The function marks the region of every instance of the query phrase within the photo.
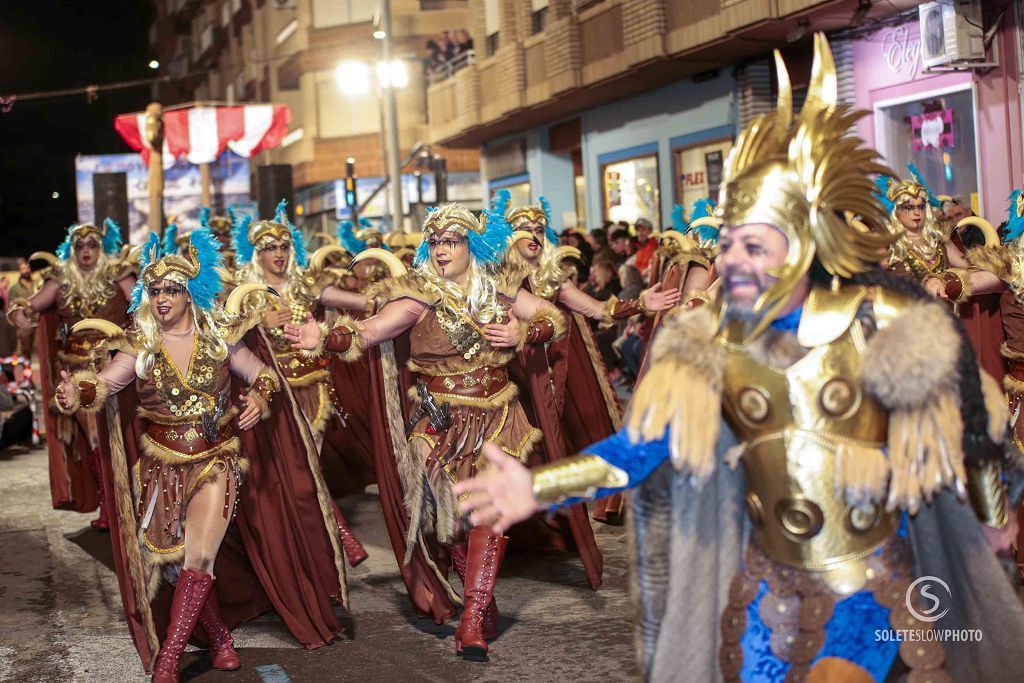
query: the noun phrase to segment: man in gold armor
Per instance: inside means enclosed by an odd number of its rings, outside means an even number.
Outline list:
[[[911,680],[1022,680],[1024,668],[1017,653],[1024,644],[1024,610],[990,548],[1006,550],[1013,536],[1000,474],[1006,414],[995,382],[980,372],[962,329],[949,310],[917,288],[877,270],[891,239],[884,210],[872,193],[871,175],[887,172],[849,131],[857,116],[837,102],[835,69],[826,39],[816,35],[814,65],[805,106],[794,114],[787,72],[778,54],[779,106],[742,131],[725,167],[719,259],[722,293],[716,302],[670,317],[652,344],[651,370],[638,387],[623,431],[577,456],[530,472],[492,450],[486,454],[493,466],[477,479],[453,487],[472,523],[500,529],[540,509],[633,486],[640,654],[645,678],[657,681],[754,680],[882,681],[907,674]],[[945,585],[942,618],[927,600]],[[857,217],[862,230],[846,222],[845,211]]]

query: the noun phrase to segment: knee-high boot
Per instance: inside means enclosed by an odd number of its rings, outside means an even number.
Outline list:
[[[196,570],[183,570],[180,574],[171,605],[170,618],[165,637],[155,663],[153,674],[153,683],[179,683],[180,658],[183,653],[204,608],[214,583],[214,579],[212,575]]]
[[[199,622],[209,637],[210,645],[211,663],[214,669],[232,671],[240,668],[240,659],[234,648],[234,644],[229,630],[222,620],[218,601],[215,592],[211,591],[200,617]]]
[[[482,630],[484,639],[489,641],[497,638],[497,629],[499,617],[499,612],[493,595],[484,615]],[[467,559],[467,544],[460,544],[451,547],[452,562],[456,572],[465,587],[466,585]]]
[[[462,655],[482,657],[487,654],[488,648],[483,632],[484,617],[493,597],[494,587],[507,544],[507,537],[495,535],[489,527],[476,527],[470,531],[467,551],[466,576],[464,587],[464,609],[455,636],[457,653]]]

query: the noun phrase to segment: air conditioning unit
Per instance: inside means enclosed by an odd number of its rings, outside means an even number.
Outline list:
[[[981,60],[985,59],[984,34],[979,0],[940,0],[924,3],[919,6],[919,16],[922,62],[926,68]]]

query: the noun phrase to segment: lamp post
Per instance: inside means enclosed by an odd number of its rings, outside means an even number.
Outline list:
[[[396,63],[393,58],[392,41],[392,29],[390,0],[381,0],[380,7],[381,28],[385,34],[382,40],[382,52],[384,68],[392,73],[388,85],[384,86],[385,90],[385,121],[388,132],[388,167],[391,178],[390,191],[393,214],[392,230],[405,232],[402,223],[402,201],[401,168],[399,157],[399,138],[395,87],[400,87],[397,82],[397,71],[394,67]],[[407,83],[407,73],[405,79]]]
[[[380,116],[380,141],[383,158],[382,173],[390,178],[389,206],[386,211],[390,216],[393,230],[400,230],[402,223],[401,163],[399,157],[397,115],[392,109],[395,99],[395,90],[406,87],[409,79],[407,67],[401,60],[391,60],[377,63],[374,67],[375,80],[369,64],[359,61],[343,61],[336,66],[334,74],[337,86],[342,94],[353,99],[365,96],[373,89],[378,101]]]

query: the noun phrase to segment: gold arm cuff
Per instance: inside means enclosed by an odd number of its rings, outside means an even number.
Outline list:
[[[954,301],[954,303],[963,303],[970,299],[973,293],[969,278],[970,274],[970,270],[957,268],[951,268],[946,271],[955,276],[959,281],[961,285],[961,290],[960,294]]]
[[[967,486],[970,502],[980,522],[991,527],[1001,528],[1009,522],[1009,514],[1007,496],[1002,484],[1002,467],[997,463],[988,463],[981,466],[967,466]]]
[[[7,314],[9,318],[16,312],[20,310],[30,319],[31,319],[34,313],[33,309],[31,307],[29,300],[25,298],[16,298],[8,304]]]
[[[619,303],[618,296],[612,295],[605,303],[603,313],[603,317],[599,324],[600,329],[605,329],[614,325],[616,321],[613,316],[616,308]]]
[[[591,498],[599,488],[617,488],[627,486],[629,479],[627,473],[619,468],[612,465],[598,456],[583,454],[544,465],[532,470],[533,482],[532,490],[537,501],[543,505],[557,504],[571,497]]]

